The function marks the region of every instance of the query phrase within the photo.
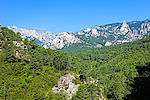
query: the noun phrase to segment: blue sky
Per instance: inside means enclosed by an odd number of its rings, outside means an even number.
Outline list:
[[[70,32],[74,32],[82,30],[88,27],[91,27],[98,24],[98,25],[102,25],[119,22],[123,22],[124,18],[127,22],[131,21],[140,20],[150,19],[150,0],[0,0],[0,23],[4,26],[10,26],[14,25],[21,28],[24,27],[40,29],[45,29],[49,30],[53,32],[62,32],[66,31]]]

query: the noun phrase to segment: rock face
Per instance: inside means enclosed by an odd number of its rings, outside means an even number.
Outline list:
[[[11,29],[17,33],[18,32],[20,32],[22,34],[22,38],[24,39],[27,38],[31,39],[35,39],[39,41],[38,44],[42,46],[45,45],[49,45],[56,36],[56,34],[52,32],[46,30],[40,29],[36,29],[22,28],[18,28],[15,26],[11,26],[7,28]]]
[[[13,41],[13,44],[16,45],[16,46],[22,48],[20,49],[15,49],[15,57],[18,58],[22,58],[27,61],[28,60],[30,59],[27,59],[27,55],[28,57],[27,53],[24,53],[24,50],[27,49],[27,46],[25,45],[24,44],[21,40],[21,42]]]
[[[99,36],[97,29],[93,28],[95,29],[92,29],[92,36],[96,36],[94,37]]]
[[[124,21],[120,30],[121,34],[122,32],[123,34],[124,35],[130,31],[131,31],[128,25],[125,20]]]
[[[58,87],[53,87],[52,89],[54,93],[58,93],[62,91],[63,91],[63,92],[68,94],[68,99],[71,99],[74,93],[75,94],[78,90],[79,84],[75,85],[73,82],[74,78],[75,80],[74,73],[73,75],[69,74],[68,73],[65,77],[63,76],[59,79],[58,83]]]
[[[54,48],[59,48],[60,49],[64,47],[65,45],[68,46],[71,44],[76,43],[81,43],[82,41],[82,40],[76,37],[75,36],[75,35],[71,33],[63,32],[64,33],[59,33],[57,37],[56,35],[56,37],[51,43],[51,48],[56,49]]]
[[[20,29],[14,26],[10,27],[8,27],[16,32],[20,32],[22,33],[22,37],[26,37],[32,39],[36,39],[40,45],[46,48],[59,49],[75,48],[79,48],[94,47],[108,46],[126,42],[134,41],[140,39],[146,35],[150,34],[150,19],[146,19],[148,20],[140,21],[135,21],[126,23],[125,19],[123,22],[123,24],[119,23],[115,23],[101,26],[97,25],[93,27],[82,30],[78,32],[71,32],[55,33],[44,30],[38,29],[34,29],[22,28]]]
[[[23,44],[25,43],[21,42],[13,41],[13,44],[17,46],[18,47],[22,48],[23,49],[27,49],[27,46]]]
[[[109,46],[113,43],[110,42],[107,42],[106,41],[105,46]]]

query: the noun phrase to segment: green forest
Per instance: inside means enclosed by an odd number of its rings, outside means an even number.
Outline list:
[[[58,50],[46,49],[42,47],[35,43],[36,40],[22,39],[20,32],[16,33],[6,27],[1,27],[0,40],[0,99],[3,100],[67,100],[68,98],[67,94],[62,91],[58,93],[54,93],[52,89],[54,86],[58,86],[58,82],[61,77],[69,73],[73,74],[74,72],[76,78],[73,82],[79,85],[78,91],[72,96],[71,100],[98,100],[104,96],[103,100],[146,100],[150,99],[150,97],[148,93],[150,88],[150,34],[143,38],[143,39],[131,42],[110,46],[99,48],[87,48],[83,50],[79,50],[70,52],[65,52]],[[92,78],[96,81],[90,85],[88,82]]]

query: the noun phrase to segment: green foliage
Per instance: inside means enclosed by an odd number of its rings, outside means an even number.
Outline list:
[[[98,82],[100,87],[102,86],[104,89],[104,94],[106,94],[108,99],[123,99],[126,95],[130,94],[133,88],[132,85],[134,82],[135,78],[140,77],[150,77],[150,73],[148,69],[144,71],[142,71],[142,75],[140,72],[139,74],[139,67],[142,66],[140,67],[146,66],[144,67],[149,67],[150,61],[150,57],[149,59],[150,53],[150,36],[147,36],[147,37],[141,40],[135,41],[136,42],[125,43],[113,46],[107,47],[98,48],[88,49],[78,51],[70,52],[71,55],[83,59],[85,62],[90,60],[95,61],[95,63],[89,65],[94,65],[93,67],[89,68],[88,67],[86,68],[90,70],[82,69],[84,65],[79,65],[79,69],[86,72],[82,72],[82,74],[87,75],[86,73],[88,73],[88,75],[93,77],[99,80]],[[86,65],[84,66],[88,66],[89,63]]]
[[[23,40],[24,45],[27,46],[27,49],[24,49],[13,44],[13,41],[21,42],[22,41],[20,32],[16,34],[12,31],[5,27],[2,27],[2,34],[0,34],[0,49],[1,47],[0,56],[0,99],[3,99],[5,94],[6,99],[10,99],[31,100],[63,100],[67,100],[67,94],[63,92],[57,93],[53,93],[52,88],[54,86],[58,86],[58,82],[59,78],[67,73],[71,73],[72,72],[76,74],[76,80],[74,80],[74,84],[80,84],[78,92],[73,96],[72,100],[97,100],[101,96],[100,92],[109,99],[116,99],[120,100],[125,98],[125,96],[131,94],[133,88],[132,86],[137,78],[146,77],[150,77],[149,67],[150,63],[150,36],[134,42],[125,43],[113,46],[107,47],[87,49],[78,51],[70,52],[69,54],[64,52],[50,49],[46,49],[40,46],[35,43],[35,39],[31,41],[27,38]],[[93,84],[83,84],[88,81],[89,77],[93,77],[97,81]],[[101,87],[104,91],[99,91]],[[79,78],[80,76],[84,76],[84,78]],[[97,42],[97,40],[94,41]]]
[[[17,39],[18,43],[20,41],[22,41],[21,34],[20,32],[17,32]]]
[[[17,34],[15,34],[15,32],[11,30],[10,30],[6,27],[2,27],[1,30],[2,28],[2,33],[4,36],[6,38],[10,41],[16,41],[18,37],[17,38]],[[19,36],[19,33],[18,34]]]
[[[59,78],[60,77],[66,73],[69,69],[71,57],[66,54],[59,51],[49,49],[45,49],[35,44],[35,40],[30,41],[27,39],[24,40],[24,43],[27,47],[27,49],[23,49],[14,45],[11,41],[16,41],[20,42],[22,41],[20,33],[15,34],[15,33],[7,28],[3,27],[2,30],[2,34],[0,34],[0,39],[2,42],[3,40],[2,45],[7,43],[7,47],[6,45],[0,52],[0,85],[0,99],[4,98],[4,91],[5,91],[5,95],[6,99],[37,99],[35,100],[44,99],[55,99],[55,95],[52,90],[52,86],[57,86]],[[4,83],[6,83],[6,89],[4,90],[3,87],[4,87]],[[17,57],[17,53],[22,56]],[[63,72],[60,70],[64,70]]]
[[[98,87],[93,84],[89,85],[90,86],[83,84],[81,86],[80,84],[78,91],[75,96],[73,96],[72,100],[98,100],[97,91],[98,91]]]

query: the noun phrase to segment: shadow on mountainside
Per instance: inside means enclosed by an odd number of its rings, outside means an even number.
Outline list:
[[[132,85],[132,86],[134,89],[131,93],[130,95],[127,95],[125,100],[150,100],[150,74],[149,76],[150,70],[150,65],[143,67],[137,67],[138,71],[141,76],[141,77],[136,78],[135,80],[135,84]]]

